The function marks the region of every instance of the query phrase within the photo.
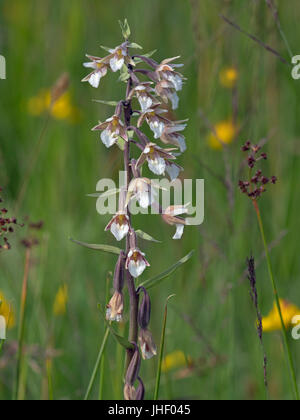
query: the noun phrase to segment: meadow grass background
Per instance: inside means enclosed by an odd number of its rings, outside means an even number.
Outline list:
[[[27,215],[33,222],[44,220],[44,229],[36,234],[41,244],[32,250],[25,340],[27,348],[24,397],[28,399],[47,398],[46,359],[51,356],[51,372],[55,399],[82,399],[104,334],[103,322],[97,308],[97,302],[105,304],[107,273],[114,268],[116,257],[77,247],[69,241],[69,237],[92,243],[115,244],[111,235],[103,231],[110,216],[100,217],[96,212],[94,199],[85,196],[93,192],[100,177],[117,177],[122,160],[121,153],[115,148],[107,150],[90,128],[111,115],[112,108],[94,103],[91,99],[118,100],[125,91],[125,85],[118,82],[114,73],[103,79],[98,90],[80,82],[86,73],[82,66],[85,53],[101,55],[100,44],[113,47],[122,41],[117,19],[128,18],[132,32],[132,39],[144,47],[144,53],[158,48],[155,59],[181,55],[187,80],[176,115],[179,119],[190,118],[186,134],[188,149],[179,162],[185,169],[184,178],[205,178],[205,223],[199,227],[187,227],[182,241],[172,241],[173,230],[156,217],[137,217],[136,226],[160,240],[162,244],[140,243],[152,266],[144,275],[145,279],[157,274],[194,249],[194,257],[170,278],[151,290],[153,308],[151,326],[156,342],[160,340],[164,303],[169,294],[176,294],[169,309],[166,339],[166,354],[179,350],[192,360],[194,368],[187,372],[175,370],[163,374],[160,397],[171,399],[189,398],[202,399],[265,399],[261,350],[255,327],[255,317],[247,280],[242,279],[247,257],[252,253],[258,261],[263,251],[256,220],[251,204],[237,189],[241,159],[240,147],[248,138],[255,143],[268,136],[266,172],[279,178],[278,184],[265,195],[261,205],[269,243],[282,236],[271,256],[281,296],[300,306],[299,284],[300,266],[298,241],[300,224],[298,183],[300,164],[299,131],[300,82],[292,79],[289,66],[226,24],[220,17],[221,12],[274,48],[290,62],[289,56],[265,1],[185,0],[112,0],[108,2],[92,0],[0,0],[0,51],[7,59],[7,81],[0,81],[0,183],[5,189],[6,208],[13,209],[46,117],[28,114],[28,101],[42,89],[51,87],[63,72],[70,73],[72,102],[79,114],[75,123],[51,118],[24,200],[17,215],[21,221]],[[200,108],[212,124],[232,117],[232,92],[219,84],[219,73],[223,68],[235,66],[240,74],[237,85],[239,134],[227,151],[234,191],[234,209],[230,208],[226,189],[210,171],[225,177],[223,152],[210,149],[207,139],[209,131],[199,114]],[[18,318],[25,252],[19,241],[29,233],[26,227],[18,229],[12,240],[13,250],[0,254],[0,288],[13,306]],[[291,390],[279,332],[264,335],[268,362],[270,395],[272,399],[291,398]],[[104,399],[122,399],[123,352],[110,336],[105,360]],[[17,325],[10,332],[0,360],[0,399],[11,399],[16,367],[15,342],[17,338]],[[300,8],[297,0],[278,1],[280,21],[294,54],[299,53],[299,30]],[[272,308],[273,298],[264,260],[257,269],[259,300],[264,316]],[[58,288],[64,283],[68,284],[69,298],[66,315],[59,317],[53,316],[53,304]],[[145,382],[148,399],[153,396],[157,358],[143,363],[141,375]],[[290,340],[299,376],[300,342]],[[126,335],[127,322],[119,329]],[[98,382],[92,397],[97,398]]]

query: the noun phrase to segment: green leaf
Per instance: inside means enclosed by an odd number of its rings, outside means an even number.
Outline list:
[[[118,194],[120,191],[120,189],[112,189],[107,191],[106,191],[103,193],[99,193],[87,194],[88,197],[97,197],[95,198],[99,197],[104,198],[109,197],[109,196]]]
[[[134,349],[134,347],[126,338],[119,335],[112,326],[111,323],[106,320],[104,309],[103,309],[101,304],[98,304],[98,308],[105,322],[111,333],[117,342],[126,349]]]
[[[123,24],[120,20],[119,23],[121,28],[122,34],[125,40],[128,40],[131,34],[131,32],[127,19],[125,19]]]
[[[123,151],[125,150],[125,145],[126,141],[121,137],[119,136],[117,141],[116,143],[120,150]]]
[[[154,50],[148,53],[144,54],[143,55],[143,56],[149,58],[153,56],[157,51],[158,50]],[[139,57],[135,57],[134,60],[135,64],[138,64],[142,62],[142,61]]]
[[[75,240],[71,238],[70,237],[70,241],[83,247],[99,251],[101,251],[113,254],[119,255],[121,251],[121,249],[113,246],[98,244],[90,244]]]
[[[102,45],[100,47],[106,51],[110,53],[110,51],[113,49]]]
[[[162,242],[155,239],[148,234],[144,232],[141,230],[136,230],[135,232],[139,238],[140,236],[140,238],[148,241],[157,242],[155,243],[160,243]]]
[[[165,279],[169,277],[171,275],[191,258],[194,253],[194,250],[187,255],[181,259],[176,263],[167,269],[167,270],[160,274],[152,278],[147,280],[139,285],[149,289],[155,286]]]
[[[93,102],[99,103],[107,105],[116,107],[118,104],[118,102],[114,101],[109,101],[99,100],[95,100],[94,98]]]
[[[165,338],[166,327],[167,321],[168,303],[171,298],[175,296],[176,295],[172,295],[167,298],[165,305],[164,316],[163,321],[162,332],[161,336],[160,349],[158,363],[158,367],[157,372],[155,389],[154,396],[154,401],[158,400],[158,395],[159,391],[161,374],[162,363],[164,350]]]
[[[133,42],[134,43],[131,43],[127,46],[130,48],[143,49],[143,47],[138,44]]]

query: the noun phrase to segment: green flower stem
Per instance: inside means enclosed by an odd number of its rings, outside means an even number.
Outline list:
[[[265,235],[264,228],[260,212],[257,201],[253,199],[253,203],[256,211],[261,235],[264,245],[267,263],[269,275],[272,285],[274,295],[277,309],[280,318],[283,337],[287,356],[291,378],[295,395],[296,400],[299,400],[299,392],[297,382],[296,374],[288,338],[287,331],[284,322],[280,305],[280,301],[276,284],[275,279],[273,273],[269,252]]]
[[[86,402],[89,398],[95,381],[98,371],[99,373],[99,368],[102,358],[106,345],[108,337],[110,333],[110,332],[109,328],[107,328],[101,345],[97,359],[95,365],[89,384],[85,395],[84,399]]]

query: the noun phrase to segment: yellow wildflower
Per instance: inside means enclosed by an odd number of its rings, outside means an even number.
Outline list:
[[[188,355],[188,358],[182,351],[178,350],[169,354],[163,359],[162,364],[162,371],[164,372],[168,372],[175,369],[188,366],[188,364],[191,359]]]
[[[226,88],[232,89],[236,84],[238,77],[238,72],[236,68],[232,67],[222,69],[219,77],[221,85],[225,87]]]
[[[14,327],[15,323],[15,317],[13,309],[11,305],[5,298],[4,294],[0,291],[0,316],[2,316],[5,318],[6,322],[7,328],[11,328]]]
[[[277,308],[276,303],[274,303],[273,307],[269,314],[265,318],[264,316],[262,320],[263,332],[267,332],[279,330],[281,329],[281,323]],[[285,300],[280,299],[280,305],[282,313],[284,323],[287,329],[292,326],[292,320],[295,315],[300,315],[300,308],[293,304]]]
[[[42,89],[37,95],[29,99],[28,104],[28,110],[29,114],[34,116],[38,116],[49,110],[51,115],[56,119],[62,120],[66,120],[70,122],[75,122],[79,115],[78,109],[72,105],[72,100],[71,95],[68,91],[64,93],[51,105],[51,89]]]
[[[226,120],[220,122],[216,124],[214,128],[216,135],[212,133],[209,136],[209,143],[210,147],[216,150],[218,150],[222,149],[224,143],[225,145],[230,144],[234,139],[237,132],[237,128],[233,122],[232,120]]]
[[[59,289],[56,295],[53,306],[53,312],[55,316],[63,316],[66,312],[67,305],[68,299],[68,286],[64,283]]]

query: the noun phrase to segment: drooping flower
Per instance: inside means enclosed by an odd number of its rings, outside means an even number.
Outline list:
[[[103,61],[104,59],[88,55],[86,56],[92,61],[82,64],[87,68],[91,68],[94,70],[84,78],[83,77],[82,82],[89,82],[92,87],[97,88],[99,87],[100,82],[101,78],[105,76],[107,73],[109,66],[108,64]]]
[[[171,123],[171,121],[161,115],[166,112],[168,111],[159,107],[162,104],[157,104],[148,109],[140,115],[139,119],[138,120],[137,127],[140,128],[146,118],[147,122],[154,135],[154,138],[157,139],[162,135],[165,125]]]
[[[129,225],[129,218],[126,214],[121,212],[122,213],[118,213],[114,216],[106,227],[105,230],[110,230],[112,234],[113,234],[117,241],[121,241],[124,237],[126,237],[129,231],[130,226]]]
[[[128,53],[127,47],[128,49],[128,43],[126,42],[113,49],[110,49],[109,52],[111,53],[107,58],[109,61],[110,66],[112,71],[115,72],[121,69],[126,61],[126,63],[131,62],[130,56],[129,58]]]
[[[213,133],[210,134],[208,140],[209,140],[209,144],[211,148],[217,150],[221,150],[225,144],[226,145],[227,145],[231,143],[234,139],[237,133],[237,128],[235,124],[234,124],[232,120],[228,120],[226,121],[222,121],[216,124],[214,128],[215,134]]]
[[[174,110],[178,108],[179,100],[179,98],[174,88],[173,83],[163,79],[156,84],[155,89],[156,92],[166,104],[169,100],[170,101],[172,105],[172,109]]]
[[[155,192],[151,186],[151,181],[147,178],[134,178],[130,183],[128,189],[128,193],[126,203],[127,206],[130,200],[136,199],[142,208],[146,208],[153,204],[155,200]]]
[[[269,332],[278,330],[282,330],[281,322],[277,307],[275,301],[272,309],[267,316],[262,318],[262,326],[264,332]],[[294,304],[284,299],[280,299],[280,306],[284,323],[286,328],[289,329],[292,325],[292,321],[295,315],[300,315],[300,308]]]
[[[128,96],[129,101],[135,95],[139,102],[141,107],[142,112],[145,112],[152,108],[155,105],[159,104],[159,103],[155,98],[153,95],[154,90],[152,87],[152,82],[143,82],[138,84],[130,91],[130,92]]]
[[[124,300],[123,295],[120,291],[115,291],[115,292],[107,306],[106,317],[107,320],[119,322],[122,320],[124,305]]]
[[[155,72],[158,77],[159,80],[167,80],[172,86],[176,91],[180,91],[182,89],[183,83],[183,79],[184,81],[183,75],[176,71],[175,72],[175,68],[181,67],[184,65],[180,64],[171,64],[171,62],[181,57],[178,57],[180,56],[176,57],[170,58],[164,60],[156,67]]]
[[[175,226],[176,226],[176,232],[172,239],[176,240],[181,239],[181,238],[183,234],[185,225],[186,225],[186,221],[184,218],[180,217],[180,215],[189,213],[188,212],[187,205],[173,205],[175,206],[170,206],[163,212],[162,217],[165,222],[170,225]]]
[[[236,68],[234,67],[229,67],[221,70],[219,77],[219,78],[221,85],[225,87],[226,88],[231,89],[235,86],[238,79],[238,72]]]
[[[101,123],[92,129],[94,131],[102,130],[101,139],[105,146],[108,148],[115,144],[120,136],[126,141],[128,141],[127,131],[123,123],[118,115],[114,115],[103,123]]]
[[[153,339],[152,333],[147,329],[140,329],[139,336],[139,340],[142,356],[144,360],[150,359],[155,356],[157,355],[157,348],[155,343]]]
[[[158,146],[154,143],[148,143],[144,149],[136,164],[136,167],[141,167],[147,160],[149,168],[155,175],[163,175],[165,172],[167,164],[166,162],[170,160],[174,160],[177,158],[173,154],[169,153],[175,149],[164,150]]]
[[[186,121],[179,121],[165,126],[162,134],[160,138],[163,143],[168,144],[172,144],[178,147],[182,153],[186,150],[186,146],[185,137],[181,132],[186,128]]]
[[[61,316],[65,315],[67,306],[68,298],[68,287],[65,283],[63,285],[59,287],[57,294],[56,294],[53,306],[53,312],[55,316]]]
[[[150,266],[149,262],[145,259],[145,254],[141,252],[138,248],[132,248],[134,249],[130,249],[129,253],[128,253],[126,261],[125,268],[129,270],[130,274],[135,278],[138,278],[143,273],[146,268]]]

